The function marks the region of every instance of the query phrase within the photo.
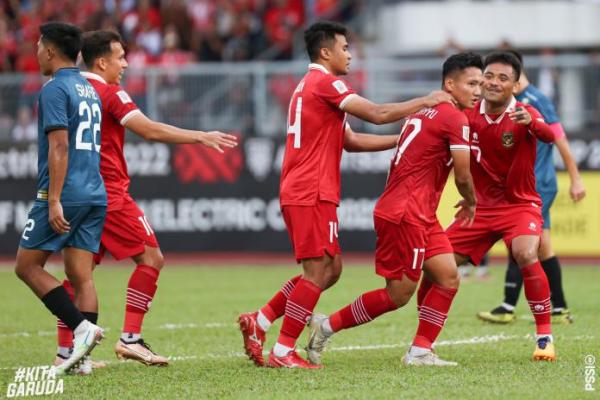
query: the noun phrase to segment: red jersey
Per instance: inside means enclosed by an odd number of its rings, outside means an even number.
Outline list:
[[[471,151],[471,168],[478,201],[478,207],[495,207],[516,204],[533,203],[541,207],[541,201],[536,189],[534,166],[536,158],[536,138],[546,142],[553,142],[554,136],[551,127],[545,123],[540,113],[532,106],[518,102],[513,98],[510,104],[502,114],[495,116],[485,114],[485,100],[480,101],[473,109],[465,112],[468,118],[472,134]],[[531,114],[532,121],[528,127],[511,121],[507,114],[514,111],[516,107],[523,107]]]
[[[449,103],[442,103],[432,108],[425,108],[415,114],[409,116],[402,129],[396,151],[392,160],[386,186],[374,209],[375,216],[397,224],[404,220],[419,224],[432,224],[437,222],[436,211],[452,165],[451,150],[460,150],[469,151],[469,125],[465,114]]]
[[[124,123],[135,114],[141,112],[127,93],[118,85],[109,84],[99,75],[87,72],[81,73],[90,82],[100,97],[102,105],[101,140],[101,153],[100,171],[104,181],[108,198],[108,204],[107,211],[120,210],[125,199],[129,197],[128,191],[130,182],[123,150],[125,132]]]
[[[280,198],[281,206],[290,205],[308,206],[317,204],[318,200],[339,204],[340,194],[340,163],[343,149],[346,113],[342,109],[355,94],[345,81],[329,73],[321,64],[310,64],[308,72],[295,89],[290,102],[288,116],[287,138],[280,184]]]

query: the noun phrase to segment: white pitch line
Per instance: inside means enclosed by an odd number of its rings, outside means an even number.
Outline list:
[[[531,334],[521,335],[507,335],[503,333],[494,335],[476,336],[469,338],[449,340],[444,340],[436,342],[435,346],[472,345],[501,342],[502,341],[517,340],[533,340],[536,336]],[[411,342],[403,343],[381,344],[369,345],[355,345],[332,347],[327,351],[336,351],[340,352],[351,351],[367,351],[387,349],[403,348],[409,346]],[[208,353],[202,356],[194,355],[168,356],[169,361],[183,361],[192,360],[215,359],[242,358],[247,356],[241,352],[229,352],[225,353]],[[161,329],[181,329],[203,327],[209,328],[228,327],[232,324],[218,323],[211,323],[200,325],[191,323],[189,324],[166,324],[159,327]],[[578,335],[574,336],[561,336],[561,338],[574,341],[581,340],[594,340],[596,336],[590,335]],[[25,332],[11,334],[5,334],[4,338],[9,335],[16,336],[32,336]],[[22,367],[0,367],[0,370],[15,370]],[[108,364],[114,364],[124,362],[122,361],[102,361]],[[37,333],[46,335],[43,330]],[[269,354],[266,350],[263,354]],[[134,362],[129,360],[126,362]]]

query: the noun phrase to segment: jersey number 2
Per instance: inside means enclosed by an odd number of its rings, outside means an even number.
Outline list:
[[[79,115],[82,119],[78,126],[76,133],[76,141],[75,148],[78,150],[84,150],[100,152],[100,144],[97,143],[97,137],[100,133],[101,115],[101,109],[97,103],[92,103],[91,108],[85,100],[79,103]],[[91,137],[92,135],[92,142],[84,142],[83,137],[84,131],[88,130],[92,127]]]

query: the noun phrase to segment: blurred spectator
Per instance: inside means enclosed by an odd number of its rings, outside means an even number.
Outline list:
[[[16,142],[29,142],[37,140],[37,127],[35,122],[33,118],[31,109],[28,106],[24,105],[19,108],[17,115],[16,125],[13,127],[11,137]]]

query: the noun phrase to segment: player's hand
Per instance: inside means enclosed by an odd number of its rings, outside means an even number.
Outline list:
[[[232,148],[238,146],[237,137],[233,135],[228,134],[218,131],[211,131],[209,132],[201,132],[197,139],[198,141],[206,146],[214,149],[222,153],[224,152],[222,146]]]
[[[524,125],[528,125],[531,123],[532,119],[531,115],[529,113],[525,108],[521,107],[517,107],[514,111],[508,114],[509,117],[513,122]]]
[[[446,92],[441,90],[435,90],[425,97],[425,103],[426,107],[432,107],[444,102],[447,102],[452,104],[456,104],[456,101],[453,96]]]
[[[459,209],[454,216],[456,220],[462,221],[460,226],[465,226],[470,227],[473,223],[475,216],[476,208],[476,204],[469,204],[465,199],[461,199],[454,207]]]
[[[582,178],[577,178],[571,182],[570,189],[569,191],[571,199],[575,202],[577,202],[583,199],[586,195],[586,193],[585,188],[581,179]]]
[[[62,205],[58,202],[49,202],[48,206],[49,210],[49,222],[53,230],[59,234],[68,233],[70,229],[70,225],[68,221],[64,218]]]

